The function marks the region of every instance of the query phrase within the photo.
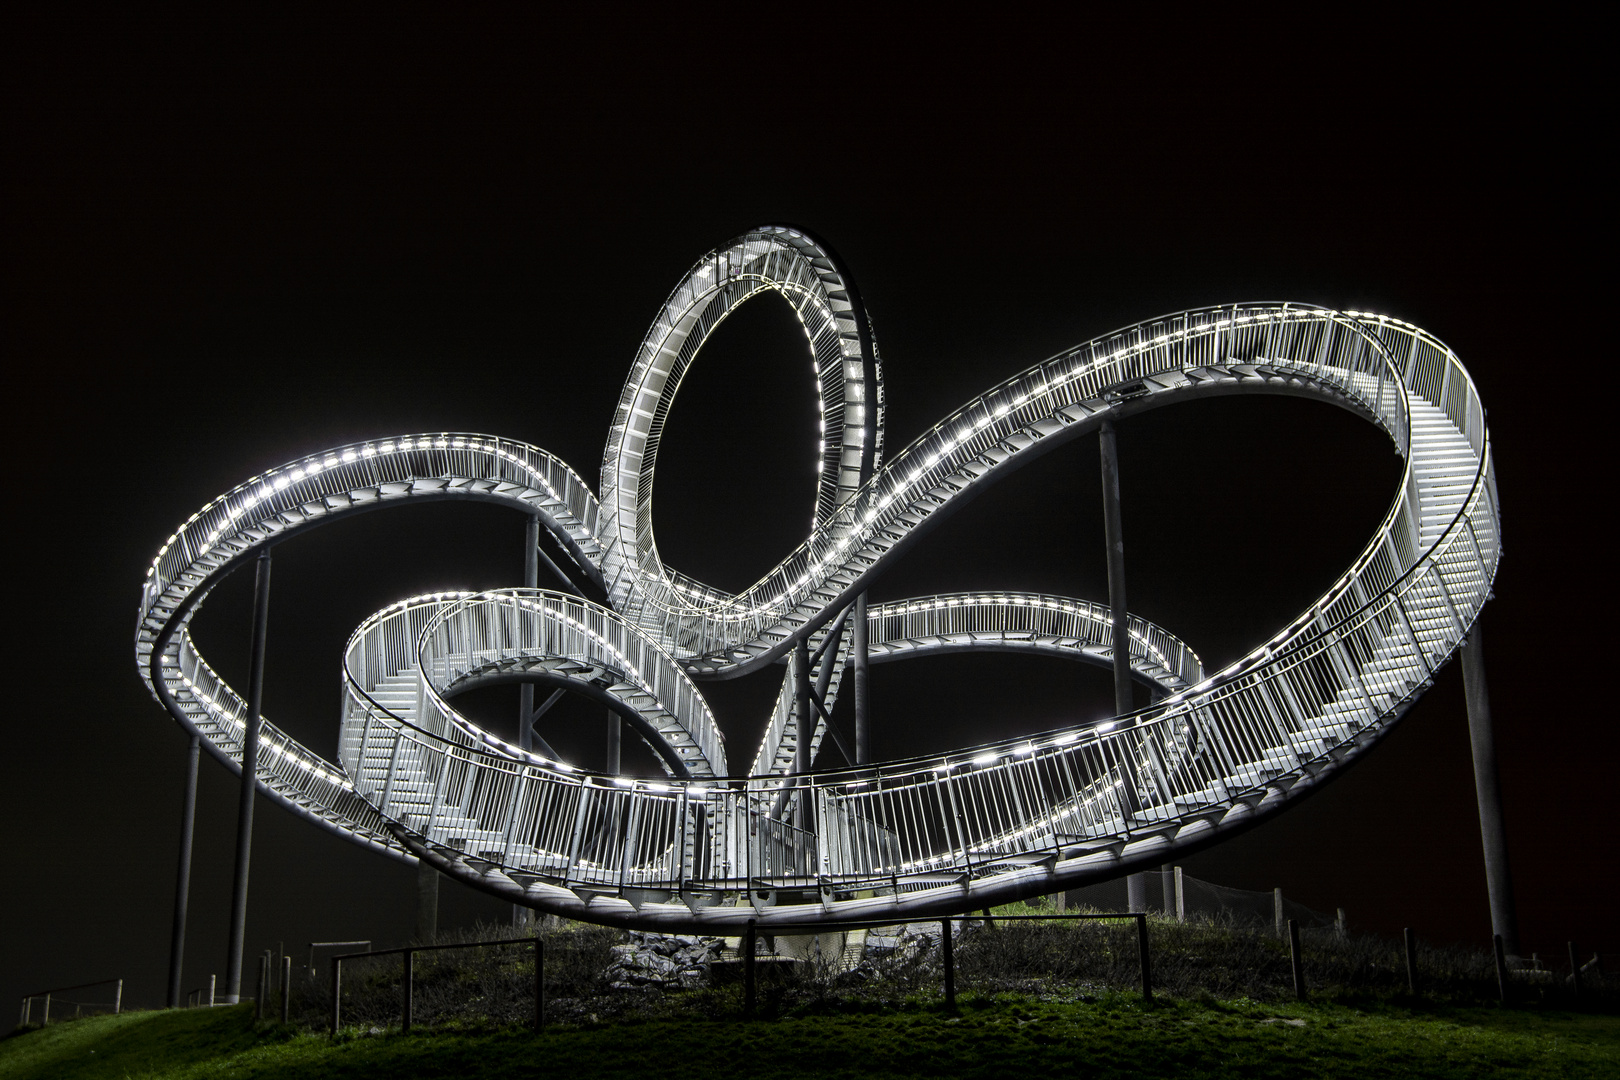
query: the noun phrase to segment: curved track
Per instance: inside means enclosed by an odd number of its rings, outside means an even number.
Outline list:
[[[666,302],[638,354],[607,441],[599,502],[577,474],[541,449],[490,436],[434,433],[361,443],[304,458],[251,480],[195,513],[163,546],[146,577],[136,641],[140,674],[174,717],[237,770],[246,706],[195,651],[187,625],[210,587],[266,545],[353,513],[426,498],[492,500],[537,516],[609,605],[538,589],[426,596],[400,602],[366,620],[348,644],[339,764],[322,760],[266,721],[259,756],[262,792],[340,834],[537,908],[596,921],[669,929],[732,930],[751,917],[766,929],[966,910],[1156,865],[1281,810],[1369,747],[1400,717],[1458,648],[1489,595],[1499,554],[1496,495],[1483,409],[1466,370],[1446,347],[1417,327],[1385,317],[1289,304],[1235,305],[1184,312],[1123,330],[1055,356],[969,401],[888,462],[881,462],[881,367],[857,292],[827,249],[800,231],[770,227],[747,234],[700,260]],[[1209,678],[1190,649],[1164,629],[1131,620],[1131,670],[1163,696],[1151,707],[1105,722],[938,756],[795,775],[802,739],[815,755],[828,728],[819,711],[796,707],[791,667],[807,661],[830,709],[844,665],[852,598],[979,487],[1114,418],[1188,399],[1242,393],[1288,394],[1331,401],[1381,427],[1407,462],[1388,514],[1357,559],[1323,596],[1246,658]],[[820,481],[809,538],[749,590],[729,595],[664,567],[650,525],[657,438],[686,367],[725,314],[764,288],[782,293],[804,324],[821,399]],[[952,650],[1026,650],[1110,665],[1107,607],[1054,596],[978,592],[875,605],[866,614],[872,662]],[[648,741],[669,775],[663,780],[598,775],[508,746],[455,712],[456,693],[503,679],[560,686],[602,700]],[[724,742],[694,680],[736,677],[786,658],[791,673],[746,776],[732,776]]]

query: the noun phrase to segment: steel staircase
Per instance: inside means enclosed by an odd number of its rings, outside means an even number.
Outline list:
[[[1155,319],[1057,355],[968,402],[886,463],[880,455],[881,375],[868,330],[836,263],[808,236],[767,228],[709,254],[671,295],[642,345],[609,434],[600,505],[569,468],[537,448],[479,435],[417,435],[339,448],[258,476],[192,516],[161,549],[143,590],[136,658],[152,692],[225,763],[239,760],[245,705],[198,655],[186,627],[209,588],[263,545],[382,502],[467,497],[537,512],[567,553],[609,595],[609,607],[539,589],[440,595],[398,602],[361,624],[344,655],[346,698],[338,766],[323,761],[266,722],[259,774],[266,795],[338,833],[544,910],[623,925],[731,931],[751,917],[766,927],[963,910],[1125,873],[1278,812],[1375,744],[1457,651],[1490,594],[1501,546],[1490,447],[1478,394],[1456,356],[1419,328],[1383,317],[1287,304],[1228,305]],[[800,717],[792,682],[785,682],[747,776],[726,776],[724,743],[692,678],[728,678],[786,660],[803,640],[831,711],[849,647],[846,607],[867,583],[980,487],[1113,418],[1201,396],[1275,392],[1325,400],[1362,415],[1387,433],[1408,464],[1391,510],[1352,567],[1321,598],[1243,660],[1209,676],[1190,649],[1165,630],[1130,619],[1131,672],[1164,696],[1152,706],[1108,721],[931,757],[794,775],[801,745],[818,757],[829,734],[818,710]],[[766,287],[783,292],[806,325],[826,425],[813,533],[757,584],[733,596],[663,567],[651,534],[650,484],[659,431],[685,367],[728,311]],[[948,651],[1020,650],[1111,665],[1107,608],[1069,597],[967,592],[871,606],[866,624],[872,663]],[[455,711],[453,695],[484,679],[537,678],[611,702],[660,755],[667,777],[605,777],[507,745]]]

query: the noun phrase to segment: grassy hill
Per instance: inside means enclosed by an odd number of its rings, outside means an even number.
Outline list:
[[[94,1017],[21,1033],[0,1042],[0,1080],[339,1077],[456,1077],[560,1076],[575,1079],[661,1075],[744,1075],[755,1078],[1059,1075],[1078,1078],[1171,1075],[1187,1080],[1220,1077],[1612,1077],[1620,1074],[1620,1018],[1556,1011],[1417,1004],[1345,1005],[1172,1000],[1145,1004],[1132,994],[1106,994],[1088,1003],[1046,1003],[1008,995],[964,1001],[959,1016],[930,1005],[870,1012],[843,1010],[751,1022],[735,1020],[645,1021],[554,1030],[537,1036],[527,1031],[344,1032],[337,1038],[253,1020],[251,1006]]]

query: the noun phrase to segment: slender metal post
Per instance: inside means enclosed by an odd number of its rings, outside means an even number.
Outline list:
[[[123,979],[119,978],[116,983],[115,993],[114,1012],[116,1016],[121,1013],[121,1004],[123,985]],[[1574,957],[1573,943],[1570,943],[1571,957]]]
[[[416,940],[420,943],[431,943],[436,936],[439,890],[439,873],[425,860],[419,860],[417,868],[416,912]]]
[[[407,948],[403,954],[402,991],[402,1034],[409,1034],[414,1019],[413,981],[414,975],[414,952]]]
[[[540,520],[538,515],[530,514],[525,517],[523,587],[530,589],[538,589]],[[534,684],[525,681],[519,687],[518,745],[525,753],[534,749]],[[515,903],[512,907],[512,925],[519,928],[526,926],[530,917],[530,909]]]
[[[869,644],[867,622],[867,594],[864,589],[855,599],[850,658],[853,671],[856,764],[870,763],[869,692]],[[876,461],[877,405],[872,387],[876,378],[875,355],[872,351],[869,328],[862,317],[857,328],[858,335],[862,336],[863,370],[869,380],[865,392],[868,397],[862,407],[863,417],[862,443],[858,482],[864,487],[871,479]],[[846,277],[846,283],[853,289],[853,281]]]
[[[622,721],[620,715],[610,709],[607,712],[607,722],[605,767],[604,771],[610,775],[618,775],[621,769],[622,727]]]
[[[241,982],[252,836],[254,802],[257,792],[257,767],[259,736],[263,704],[263,682],[272,550],[267,547],[260,551],[256,566],[248,705],[244,723],[239,810],[226,980],[226,1003],[239,1002]]]
[[[281,1021],[284,1025],[289,1022],[292,967],[292,959],[290,955],[282,956],[281,990]]]
[[[538,564],[540,521],[538,514],[526,516],[524,550],[523,585],[530,589],[538,589]],[[521,749],[527,751],[532,749],[533,741],[534,684],[526,682],[520,685],[520,700],[518,742]]]
[[[1115,427],[1111,419],[1104,419],[1100,431],[1101,463],[1107,557],[1115,702],[1117,712],[1122,714],[1132,710],[1129,639],[1126,618],[1127,609],[1118,452]]]
[[[44,1008],[41,1025],[43,1027],[48,1026],[50,1006],[50,993],[44,994]]]
[[[340,1007],[341,997],[341,959],[334,959],[331,982],[332,1001],[331,1022],[331,1034],[335,1037],[340,1025],[341,1011]]]
[[[186,778],[183,800],[180,843],[172,935],[167,1005],[170,1009],[179,1006],[185,938],[186,934],[196,798],[196,790],[200,749],[200,736],[194,732],[190,737]]]
[[[744,1019],[752,1019],[754,1015],[756,990],[755,954],[756,950],[756,920],[748,919],[743,939],[744,965]]]
[[[1299,926],[1297,920],[1289,919],[1287,925],[1292,973],[1295,993],[1298,1000],[1304,1000],[1306,996],[1305,980],[1303,968]]]
[[[793,658],[793,673],[795,692],[796,733],[794,771],[799,777],[806,777],[811,769],[811,748],[815,723],[811,706],[810,663],[807,640],[801,638],[795,647]],[[809,800],[811,796],[805,781],[800,780],[795,825],[800,829],[809,829]]]
[[[545,1021],[545,961],[543,940],[536,935],[534,943],[535,955],[534,978],[534,1029],[537,1033],[543,1030]]]
[[[1406,970],[1409,989],[1409,993],[1415,996],[1418,992],[1417,985],[1417,959],[1415,934],[1412,928],[1408,927],[1403,929],[1403,934]]]
[[[943,957],[945,1002],[947,1010],[955,1012],[956,1008],[956,995],[954,965],[954,944],[952,934],[951,920],[946,919],[941,921],[942,933],[942,951]]]
[[[1274,927],[1279,940],[1283,936],[1285,929],[1284,908],[1282,891],[1279,886],[1273,889],[1274,913]]]
[[[1127,909],[1132,912],[1141,912],[1146,910],[1147,906],[1146,894],[1147,890],[1146,874],[1142,872],[1127,874]]]
[[[208,995],[208,1005],[211,1009],[216,1003],[216,986],[217,974],[210,974],[209,978]]]
[[[1184,924],[1186,920],[1185,898],[1183,874],[1183,867],[1175,866],[1174,873],[1175,914],[1178,922]]]
[[[1108,581],[1111,613],[1111,639],[1116,714],[1121,715],[1132,711],[1133,703],[1130,681],[1130,660],[1118,452],[1115,426],[1112,419],[1104,419],[1100,429],[1100,449]],[[1147,906],[1146,873],[1137,872],[1127,876],[1127,908],[1132,911],[1145,911]]]
[[[1517,922],[1511,875],[1506,846],[1502,804],[1487,683],[1483,658],[1481,629],[1477,621],[1463,650],[1463,672],[1485,867],[1493,933],[1500,936],[1508,955],[1518,955]]]
[[[867,595],[864,591],[855,599],[851,648],[851,661],[853,669],[856,765],[870,762],[870,735],[868,698],[869,674],[867,610]]]
[[[1153,996],[1152,987],[1150,949],[1146,915],[1138,915],[1136,919],[1141,985],[1141,990],[1144,1001],[1151,1001]]]
[[[264,1012],[264,1001],[268,984],[269,973],[268,968],[268,957],[261,953],[257,983],[257,991],[255,995],[255,1007],[254,1012],[255,1020],[262,1020]]]

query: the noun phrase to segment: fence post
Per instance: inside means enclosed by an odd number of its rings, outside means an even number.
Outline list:
[[[1499,934],[1493,934],[1493,948],[1496,971],[1499,987],[1500,1002],[1504,1006],[1508,1004],[1510,994],[1508,969],[1506,963],[1503,935]]]
[[[1571,971],[1572,989],[1574,997],[1578,1000],[1581,992],[1580,981],[1580,969],[1576,947],[1573,941],[1566,942]]]
[[[1283,899],[1281,887],[1273,889],[1274,911],[1274,925],[1276,934],[1279,939],[1283,938],[1285,930]]]
[[[402,1034],[409,1034],[412,1025],[414,1009],[413,992],[414,962],[414,952],[407,948],[403,954],[403,968],[402,985],[403,1001]]]
[[[543,940],[537,935],[534,942],[535,954],[534,983],[534,1028],[537,1033],[543,1031],[545,1019],[545,964]]]
[[[48,1026],[50,1006],[50,993],[44,994],[44,1008],[41,1025],[43,1027]]]
[[[1306,997],[1305,982],[1301,951],[1299,928],[1297,920],[1289,919],[1287,925],[1290,949],[1292,973],[1296,998],[1303,1001]]]
[[[1347,940],[1347,919],[1344,907],[1339,907],[1336,912],[1335,927],[1337,936],[1342,940]]]
[[[255,996],[255,1021],[262,1020],[264,1011],[264,1001],[268,980],[268,957],[262,953],[259,958],[259,963]]]
[[[340,1025],[341,959],[334,958],[331,983],[332,997],[331,1026],[330,1034],[335,1038]]]
[[[743,940],[745,997],[744,1008],[744,1017],[751,1020],[754,1016],[755,1002],[755,979],[756,923],[754,919],[748,919]]]
[[[284,1025],[289,1022],[290,1008],[291,973],[292,959],[290,955],[282,956],[281,1003],[281,1021]]]
[[[123,981],[121,978],[117,980],[115,992],[114,1012],[117,1016],[121,1011],[121,1001],[122,995]],[[1571,957],[1574,957],[1573,943],[1570,943]]]
[[[956,1000],[954,970],[954,945],[951,930],[951,920],[941,920],[944,973],[944,985],[946,1008],[954,1012],[956,1008]]]
[[[1408,927],[1403,930],[1405,953],[1405,960],[1410,993],[1415,996],[1417,992],[1417,966],[1415,934],[1412,928]]]
[[[1177,921],[1184,924],[1186,921],[1184,888],[1182,867],[1176,865],[1174,873],[1175,911]]]
[[[215,997],[217,974],[211,974],[209,978],[209,999],[208,1003],[210,1008],[215,1007]]]
[[[1151,1001],[1153,997],[1152,988],[1150,951],[1146,914],[1136,916],[1142,997],[1144,1001]]]

